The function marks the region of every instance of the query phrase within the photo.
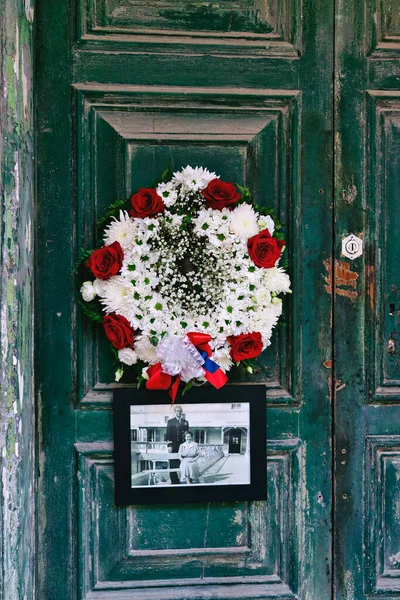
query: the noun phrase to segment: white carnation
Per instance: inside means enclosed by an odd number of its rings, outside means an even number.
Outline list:
[[[85,302],[89,302],[93,300],[96,296],[97,295],[93,284],[91,281],[87,281],[82,284],[80,291],[82,296],[82,297]]]
[[[129,348],[125,348],[118,351],[118,357],[120,361],[121,362],[127,365],[132,365],[136,364],[138,358],[137,354],[133,349]]]
[[[259,232],[256,213],[250,204],[243,203],[235,208],[231,213],[230,218],[230,229],[237,235],[242,238],[247,239],[255,235]]]
[[[271,294],[269,290],[265,288],[261,288],[257,290],[256,290],[254,294],[255,300],[259,306],[267,306],[271,301]]]
[[[104,241],[106,245],[109,245],[116,241],[119,242],[123,250],[131,247],[135,241],[137,233],[137,225],[133,219],[131,219],[126,211],[120,211],[119,220],[114,218],[114,219],[105,230],[104,237]]]

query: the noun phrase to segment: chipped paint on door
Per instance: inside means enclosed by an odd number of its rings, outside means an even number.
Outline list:
[[[32,228],[34,188],[32,80],[32,40],[33,4],[28,0],[1,0],[0,5],[0,186],[1,208],[1,282],[0,286],[1,372],[0,424],[1,470],[0,558],[2,565],[0,572],[0,597],[9,600],[34,599],[34,565],[35,485],[34,450],[35,446],[33,376],[33,281]]]

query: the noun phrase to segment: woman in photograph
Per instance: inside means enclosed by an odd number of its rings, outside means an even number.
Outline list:
[[[193,437],[191,432],[187,431],[185,435],[185,442],[179,446],[179,453],[181,461],[180,467],[181,473],[181,481],[183,484],[186,480],[189,484],[195,483],[199,483],[199,469],[197,463],[197,461],[199,454],[198,444],[193,441]]]

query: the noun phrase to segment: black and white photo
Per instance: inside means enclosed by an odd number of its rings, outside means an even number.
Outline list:
[[[182,485],[246,485],[250,483],[250,431],[249,420],[250,406],[249,402],[215,403],[198,404],[132,405],[130,409],[131,441],[131,487]]]
[[[265,386],[247,386],[232,386],[217,391],[207,387],[192,390],[175,404],[170,403],[165,393],[123,389],[114,391],[116,500],[118,504],[149,502],[178,502],[214,500],[265,499],[266,453],[265,428]]]

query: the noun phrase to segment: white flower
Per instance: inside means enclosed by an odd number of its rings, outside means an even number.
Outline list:
[[[150,364],[151,365],[157,363],[158,359],[156,353],[156,348],[150,341],[147,337],[143,336],[138,336],[135,341],[134,348],[136,352],[139,359]]]
[[[259,231],[261,231],[267,228],[272,237],[275,229],[275,225],[273,219],[268,215],[265,216],[261,216],[259,220],[258,221],[258,225]]]
[[[84,301],[89,302],[93,300],[96,296],[97,295],[93,284],[91,281],[87,281],[82,284],[80,291]]]
[[[121,362],[128,365],[132,365],[136,364],[138,358],[137,354],[133,349],[129,348],[125,348],[118,351],[118,357],[120,361]]]
[[[148,367],[146,367],[142,369],[142,373],[141,374],[144,379],[147,380],[149,379],[149,376],[147,372]]]
[[[132,312],[133,304],[133,299],[134,289],[130,281],[125,279],[123,276],[115,276],[104,282],[105,283],[101,302],[105,307],[107,313],[116,312],[121,315],[126,317],[129,320],[131,320],[130,316]]]
[[[256,301],[258,305],[263,306],[270,304],[271,300],[271,294],[269,290],[265,288],[261,288],[257,290],[256,290],[254,294],[255,300]]]
[[[130,248],[134,244],[137,233],[137,225],[135,221],[129,217],[129,214],[125,211],[120,210],[119,220],[115,219],[109,224],[104,233],[104,241],[106,245],[109,245],[116,241],[119,242],[123,250]]]
[[[280,293],[291,293],[290,284],[290,279],[287,273],[280,267],[275,267],[263,270],[264,274],[264,278],[265,284],[271,292]]]
[[[217,177],[215,173],[211,173],[206,169],[199,167],[191,168],[189,165],[183,169],[179,172],[174,173],[172,181],[174,183],[182,185],[185,188],[192,191],[196,191],[204,189],[207,187],[209,182]]]
[[[248,239],[259,232],[256,213],[250,204],[243,203],[235,208],[232,212],[230,218],[230,229],[241,238]]]
[[[102,296],[104,292],[105,286],[105,281],[100,279],[95,279],[93,283],[93,287],[95,292],[98,296]]]
[[[166,207],[172,206],[176,201],[178,196],[174,185],[171,181],[167,183],[163,183],[159,184],[156,190],[158,195],[161,197]]]
[[[225,372],[229,371],[233,365],[233,361],[227,348],[223,347],[214,351],[212,358],[221,368]]]

